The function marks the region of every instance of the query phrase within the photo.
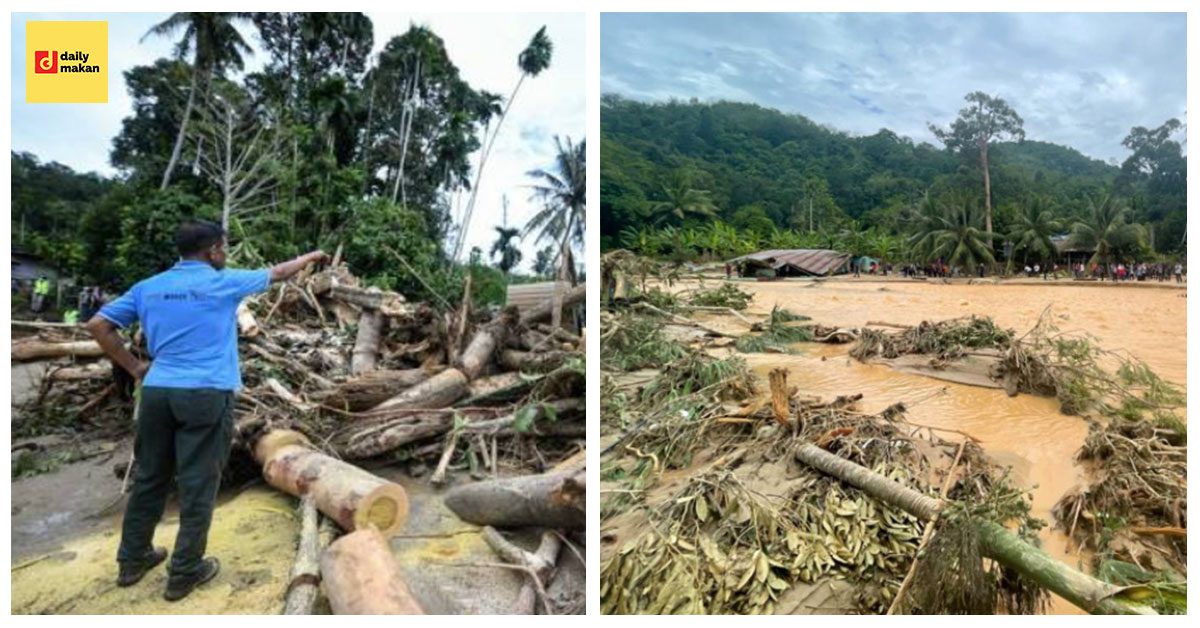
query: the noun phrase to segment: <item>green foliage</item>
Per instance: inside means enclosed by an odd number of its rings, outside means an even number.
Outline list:
[[[514,244],[513,239],[517,237],[519,230],[515,228],[509,228],[497,226],[495,229],[497,233],[497,238],[492,247],[490,254],[493,260],[498,256],[497,268],[507,275],[521,260],[522,254],[519,248]]]
[[[180,185],[161,191],[149,191],[120,208],[121,224],[119,237],[116,241],[114,268],[122,280],[121,290],[138,280],[167,269],[179,258],[174,241],[175,230],[182,221],[193,218],[219,220],[219,210],[218,206],[184,190]]]
[[[1131,259],[1135,255],[1142,252],[1144,245],[1144,231],[1140,225],[1128,223],[1130,211],[1123,202],[1108,194],[1098,203],[1089,201],[1089,210],[1087,215],[1072,226],[1071,241],[1073,245],[1095,250],[1090,262],[1103,265]]]
[[[735,342],[735,348],[741,353],[760,353],[770,351],[780,353],[792,353],[790,345],[811,340],[813,335],[810,328],[788,324],[794,322],[810,320],[807,316],[796,314],[777,305],[772,310],[764,326],[763,332],[759,334],[747,334],[739,337]]]
[[[739,288],[731,283],[723,283],[720,287],[712,290],[695,292],[689,299],[691,305],[701,306],[726,307],[739,311],[745,310],[753,299],[753,295]]]
[[[570,243],[583,248],[586,217],[586,142],[573,143],[569,137],[564,139],[555,136],[556,152],[554,168],[548,169],[536,169],[526,173],[538,182],[532,186],[533,198],[540,200],[543,206],[528,222],[522,232],[522,237],[535,233],[538,242],[549,241],[562,245]]]
[[[935,203],[927,198],[916,220],[916,230],[910,238],[910,247],[920,261],[942,260],[947,265],[972,269],[981,264],[991,264],[994,260],[992,249],[993,236],[986,231],[982,223],[983,215],[969,198],[961,197],[945,203]]]
[[[1038,261],[1044,264],[1053,260],[1056,256],[1056,249],[1051,237],[1061,232],[1062,224],[1054,218],[1054,213],[1046,197],[1035,197],[1024,204],[1008,235],[1013,244],[1014,253],[1020,253],[1023,260]]]
[[[601,360],[605,368],[621,371],[626,371],[647,368],[660,368],[686,355],[688,351],[678,343],[668,340],[661,331],[662,321],[652,317],[628,315],[618,318],[607,331],[601,342]]]
[[[61,453],[34,452],[23,450],[13,457],[11,465],[11,477],[15,479],[34,476],[55,471],[66,461],[65,456]]]
[[[643,389],[642,398],[648,400],[653,399],[661,395],[679,395],[686,396],[697,391],[712,391],[720,399],[741,399],[754,389],[753,379],[744,360],[736,356],[720,360],[698,351],[692,351],[670,363],[669,368],[665,368],[662,374]]]
[[[273,264],[319,246],[331,252],[341,245],[353,271],[375,286],[396,289],[415,300],[457,303],[468,272],[477,304],[503,303],[506,277],[482,264],[455,265],[442,249],[449,233],[451,198],[470,188],[474,164],[469,157],[481,148],[484,130],[501,112],[502,97],[473,87],[461,75],[442,39],[429,28],[415,25],[377,47],[371,20],[363,13],[175,13],[151,29],[146,37],[167,37],[178,43],[174,55],[123,73],[132,104],[113,143],[111,159],[121,176],[110,180],[13,152],[13,230],[15,247],[38,256],[85,283],[99,282],[118,291],[170,265],[176,258],[172,235],[180,220],[192,217],[218,219],[227,199],[213,172],[216,95],[238,104],[235,152],[254,142],[263,157],[257,176],[269,183],[233,213],[229,227],[232,266]],[[565,232],[580,245],[585,224],[583,142],[559,141],[560,157],[554,168],[534,172],[537,194],[547,208],[535,230],[545,235]],[[553,47],[543,27],[519,55],[522,75],[534,76],[548,68]],[[507,271],[517,264],[519,251],[510,235],[501,257]],[[251,53],[265,60],[257,70],[234,76]],[[553,262],[542,259],[540,274],[550,274]],[[241,164],[258,163],[257,153]]]
[[[1138,587],[1140,593],[1150,593],[1151,606],[1159,613],[1166,615],[1178,615],[1187,613],[1187,580],[1171,570],[1149,571],[1129,562],[1108,558],[1100,562],[1095,575],[1102,580],[1121,587]]]

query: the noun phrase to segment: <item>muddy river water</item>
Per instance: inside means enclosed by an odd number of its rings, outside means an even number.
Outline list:
[[[1106,349],[1129,351],[1165,378],[1183,387],[1186,377],[1186,292],[1182,289],[1135,286],[1085,286],[1066,283],[977,285],[892,281],[833,280],[815,284],[803,281],[739,282],[738,286],[756,295],[746,315],[752,320],[765,316],[775,304],[809,316],[821,324],[852,327],[875,321],[910,324],[974,314],[992,316],[1000,325],[1023,332],[1031,328],[1048,305],[1060,330],[1088,332]],[[917,424],[963,431],[980,440],[985,451],[1001,464],[1012,467],[1013,479],[1032,492],[1034,515],[1050,523],[1050,510],[1060,497],[1084,479],[1073,458],[1088,433],[1084,419],[1061,414],[1056,400],[1025,395],[1010,398],[1001,390],[973,387],[900,372],[884,365],[864,364],[847,357],[848,346],[801,344],[796,355],[757,354],[747,357],[751,368],[764,379],[771,368],[788,368],[790,384],[797,385],[803,393],[830,397],[840,394],[863,393],[862,410],[876,412],[899,400],[909,406],[908,419]],[[1085,559],[1069,549],[1064,533],[1048,528],[1042,531],[1043,548],[1050,554],[1075,566]],[[1080,612],[1065,601],[1056,598],[1050,608],[1051,613]],[[740,323],[730,317],[720,317],[721,325],[735,330]],[[675,286],[677,290],[696,287],[695,282]],[[941,433],[942,437],[957,441],[958,434]]]

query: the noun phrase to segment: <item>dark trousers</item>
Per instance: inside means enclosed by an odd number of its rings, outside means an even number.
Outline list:
[[[136,465],[122,529],[122,536],[117,558],[119,563],[135,563],[146,560],[151,553],[154,530],[161,519],[173,480],[178,494],[180,523],[168,571],[172,577],[186,577],[198,572],[205,553],[207,538],[222,471],[228,458],[232,438],[233,392],[220,390],[143,387],[135,443]]]

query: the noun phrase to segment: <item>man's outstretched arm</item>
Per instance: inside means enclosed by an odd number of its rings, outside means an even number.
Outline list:
[[[92,317],[87,323],[86,328],[109,358],[123,368],[139,381],[143,379],[150,367],[150,363],[139,360],[129,351],[119,333],[116,325],[102,316],[97,315]]]
[[[300,256],[287,262],[283,262],[274,266],[270,270],[270,282],[286,281],[306,267],[309,263],[319,263],[328,260],[329,256],[324,252],[320,250],[316,250]]]

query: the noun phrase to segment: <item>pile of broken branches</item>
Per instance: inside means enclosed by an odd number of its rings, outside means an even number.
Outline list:
[[[496,310],[473,310],[468,288],[459,308],[439,311],[428,304],[407,302],[402,295],[366,286],[342,264],[283,283],[244,303],[237,314],[244,388],[237,394],[234,465],[260,472],[272,486],[299,497],[310,497],[314,507],[348,533],[321,552],[320,570],[334,612],[419,612],[390,561],[369,555],[404,527],[409,503],[403,488],[348,462],[369,460],[372,467],[401,463],[411,476],[426,476],[436,486],[453,483],[449,478],[470,475],[446,494],[446,505],[465,521],[483,526],[484,538],[507,564],[528,574],[529,585],[512,609],[517,612],[582,612],[582,590],[570,599],[548,599],[545,591],[564,545],[576,552],[584,527],[585,364],[583,338],[575,331],[551,326],[553,302],[520,311],[514,306]],[[13,342],[14,360],[53,360],[37,397],[23,406],[17,421],[35,426],[48,414],[61,415],[60,429],[85,431],[101,417],[110,417],[113,429],[129,434],[133,409],[125,382],[114,380],[114,371],[102,356],[94,341],[64,337],[62,330],[42,329],[37,336]],[[529,553],[503,538],[495,528],[545,528],[542,547]],[[579,307],[584,300],[584,284],[561,295],[561,308]],[[363,573],[386,574],[387,591],[376,590]]]

